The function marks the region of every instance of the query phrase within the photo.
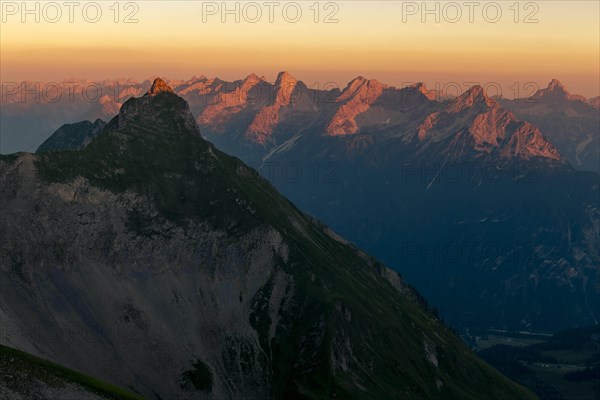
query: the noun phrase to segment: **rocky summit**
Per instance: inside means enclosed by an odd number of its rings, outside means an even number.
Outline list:
[[[148,95],[156,95],[160,93],[166,92],[169,93],[173,93],[173,91],[171,87],[167,85],[167,83],[161,79],[160,78],[156,78],[147,94]]]

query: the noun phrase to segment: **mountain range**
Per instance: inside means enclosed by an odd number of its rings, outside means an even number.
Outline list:
[[[398,275],[287,201],[258,172],[203,139],[188,103],[158,78],[144,95],[126,100],[117,114],[97,133],[85,123],[77,127],[94,136],[88,143],[77,132],[74,150],[0,155],[0,255],[0,315],[2,343],[125,388],[148,398],[231,399],[527,399],[535,397],[481,361],[426,307],[421,296]],[[266,111],[261,128],[269,127],[273,111]],[[58,136],[74,132],[63,127]]]
[[[281,142],[281,134],[273,140],[274,131],[285,131],[288,125],[295,129],[303,121],[293,121],[297,118],[318,116],[329,135],[349,134],[368,129],[380,130],[393,129],[403,116],[401,102],[413,102],[418,95],[440,104],[452,100],[447,94],[426,89],[424,84],[419,83],[410,88],[396,88],[358,76],[340,91],[333,83],[329,89],[312,89],[286,72],[281,72],[274,83],[267,82],[265,78],[252,73],[243,79],[231,82],[217,78],[193,77],[188,80],[166,80],[178,94],[188,101],[200,127],[207,132],[218,133],[235,126],[244,131],[238,133],[257,143]],[[60,83],[26,82],[2,86],[0,153],[6,154],[26,150],[33,151],[53,132],[63,124],[86,120],[107,120],[116,115],[121,104],[130,97],[143,94],[151,87],[152,79],[139,82],[129,79],[107,80],[96,82],[72,78]],[[599,105],[600,96],[590,99],[572,94],[555,78],[547,87],[526,98],[508,99],[500,97],[495,100],[519,119],[535,124],[576,169],[599,172],[600,168],[599,137],[600,112]]]
[[[556,79],[527,101],[489,98],[479,85],[455,98],[442,100],[422,84],[399,89],[360,76],[353,80],[343,89],[314,90],[282,71],[273,85],[253,74],[242,80],[230,82],[202,77],[179,83],[172,90],[186,98],[204,136],[220,149],[239,157],[257,170],[304,211],[317,217],[403,274],[410,283],[415,285],[455,328],[470,327],[549,331],[597,323],[600,286],[598,266],[600,262],[598,174],[575,170],[572,157],[594,161],[593,148],[598,135],[582,129],[578,134],[553,133],[569,139],[554,141],[547,132],[509,109],[514,106],[524,113],[529,107],[566,118],[581,118],[570,112],[559,114],[554,110],[575,108],[586,114],[589,126],[600,124],[599,112],[582,97],[570,95]],[[573,129],[586,125],[573,121]],[[62,135],[53,135],[48,141],[58,140]]]

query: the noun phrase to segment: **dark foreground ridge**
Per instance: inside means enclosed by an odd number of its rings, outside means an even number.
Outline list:
[[[13,400],[44,399],[103,400],[142,400],[142,397],[82,374],[12,348],[0,345],[0,398]]]

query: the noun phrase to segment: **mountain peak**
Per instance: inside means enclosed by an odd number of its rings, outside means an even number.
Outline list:
[[[361,90],[365,92],[369,90],[375,88],[382,89],[386,86],[374,79],[368,79],[362,76],[358,76],[351,80],[343,90],[339,97],[338,96],[338,101],[343,101],[348,99],[354,96],[361,91]]]
[[[275,95],[269,105],[263,108],[257,113],[246,131],[246,136],[255,142],[263,144],[272,134],[279,121],[279,112],[282,107],[289,106],[292,101],[292,94],[299,82],[286,71],[283,71],[278,74],[274,87]],[[258,79],[255,84],[260,81]]]
[[[465,95],[475,98],[479,97],[483,97],[487,96],[485,95],[483,87],[479,85],[475,85],[465,92]]]
[[[546,88],[538,90],[532,97],[554,97],[565,98],[570,96],[569,92],[563,84],[557,79],[552,79]]]
[[[244,82],[251,81],[258,81],[262,79],[254,73],[250,73],[244,80]]]
[[[369,81],[365,77],[361,76],[357,76],[348,83],[346,89],[343,91],[349,90],[354,91],[359,87]]]
[[[565,92],[567,91],[564,85],[557,79],[552,79],[547,88],[549,90],[561,90]]]
[[[150,90],[143,97],[131,97],[122,105],[116,118],[117,128],[123,128],[131,123],[131,122],[149,124],[155,127],[162,124],[166,132],[177,130],[182,131],[193,132],[199,135],[200,132],[187,102],[173,91],[162,79],[156,78]],[[156,96],[161,93],[168,93],[168,95],[160,96]],[[167,113],[170,118],[163,118]]]
[[[156,78],[153,83],[150,89],[147,93],[147,95],[156,95],[160,93],[165,92],[173,93],[172,89],[165,81],[160,78]]]
[[[471,107],[475,105],[480,105],[488,107],[492,107],[495,103],[495,101],[487,96],[483,88],[479,85],[474,85],[468,90],[460,96],[455,99],[449,108],[450,111],[457,112],[462,111],[463,109]]]
[[[295,84],[297,81],[293,76],[286,71],[283,71],[278,74],[275,85],[277,86],[281,86],[283,84]]]

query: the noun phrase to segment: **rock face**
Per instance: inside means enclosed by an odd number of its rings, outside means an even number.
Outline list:
[[[435,142],[450,139],[452,144],[444,152],[450,155],[452,160],[460,160],[470,155],[462,153],[474,151],[483,155],[494,153],[496,158],[511,160],[530,160],[535,158],[567,163],[555,147],[543,137],[539,129],[530,123],[517,120],[513,114],[505,110],[494,100],[485,96],[482,86],[474,86],[465,93],[454,100],[443,110],[434,112],[428,116],[418,130],[418,137],[420,141],[429,140]],[[465,143],[459,149],[456,143]]]
[[[375,80],[367,80],[361,76],[352,80],[336,100],[336,102],[341,104],[332,118],[325,131],[325,134],[334,136],[338,135],[355,134],[358,130],[358,126],[356,122],[356,117],[369,109],[370,105],[377,100],[385,88],[384,85]]]
[[[33,155],[25,153],[0,157],[0,310],[1,342],[46,358],[139,393],[146,398],[226,399],[314,399],[331,398],[373,399],[394,398],[527,399],[533,396],[483,363],[422,306],[418,295],[397,275],[299,211],[253,170],[201,139],[186,102],[159,83],[148,95],[128,100],[102,133],[82,150]]]
[[[279,114],[282,107],[289,106],[292,100],[292,95],[298,81],[285,71],[278,74],[274,87],[273,100],[266,106],[260,109],[247,129],[246,134],[250,141],[263,145],[272,134],[279,121]]]

